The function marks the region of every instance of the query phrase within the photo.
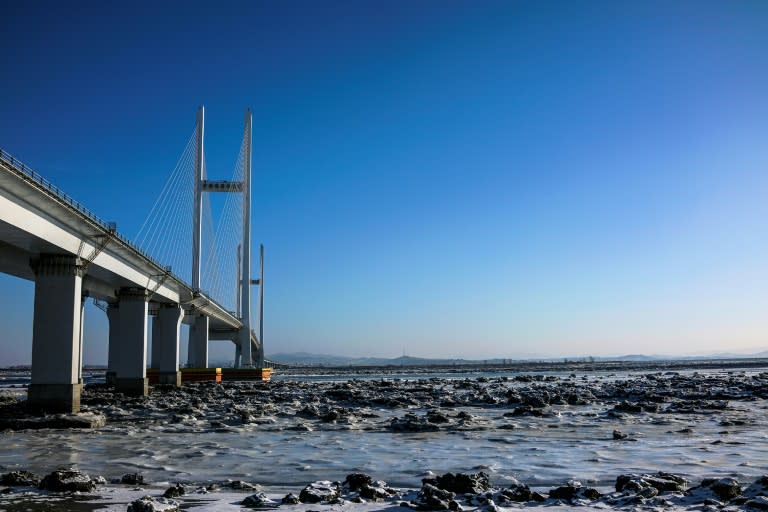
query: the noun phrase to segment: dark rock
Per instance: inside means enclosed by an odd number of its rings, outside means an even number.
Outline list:
[[[578,489],[578,487],[571,485],[565,485],[567,486],[562,486],[549,490],[549,499],[558,499],[568,501],[572,500],[575,496]]]
[[[142,474],[138,473],[130,473],[122,476],[120,482],[121,484],[132,485],[144,485],[144,478]]]
[[[235,480],[227,485],[233,489],[239,490],[256,491],[260,490],[260,486],[244,481]]]
[[[617,492],[625,491],[639,493],[645,488],[652,487],[656,489],[660,492],[680,492],[684,490],[688,481],[682,477],[672,474],[664,472],[659,472],[655,474],[629,474],[621,475],[617,478],[615,487]]]
[[[620,440],[625,439],[629,436],[628,435],[618,430],[613,430],[613,439],[616,440]]]
[[[56,492],[92,492],[96,490],[96,485],[88,475],[76,470],[57,470],[43,478],[39,485],[40,488]]]
[[[335,482],[325,481],[319,481],[307,485],[300,493],[299,499],[301,503],[316,503],[329,502],[339,497],[340,497],[340,491],[339,484]]]
[[[425,417],[419,417],[412,413],[408,413],[401,418],[393,418],[390,422],[390,429],[397,432],[425,432],[438,431],[439,427],[435,424],[429,422]]]
[[[186,491],[185,487],[178,483],[175,485],[170,487],[164,492],[163,496],[166,498],[176,498],[185,495]]]
[[[426,417],[428,422],[433,423],[449,423],[450,419],[443,413],[438,410],[434,409],[428,411]]]
[[[535,491],[531,493],[531,501],[542,502],[546,501],[547,497],[540,493],[540,492]]]
[[[295,494],[291,493],[289,493],[289,494],[282,498],[281,503],[287,505],[296,505],[302,502],[300,500]]]
[[[532,493],[528,485],[526,485],[516,480],[511,482],[509,488],[502,491],[502,494],[507,500],[517,502],[526,502],[532,500]]]
[[[362,473],[354,473],[346,476],[344,483],[350,491],[356,491],[360,489],[363,485],[369,485],[374,481],[369,475]]]
[[[642,406],[634,403],[630,403],[626,401],[622,401],[614,406],[613,410],[618,412],[637,413],[642,412]]]
[[[360,488],[359,495],[363,498],[374,501],[385,500],[397,493],[394,489],[387,487],[386,483],[382,481],[375,481],[377,482],[363,484]]]
[[[7,486],[28,486],[37,487],[39,484],[39,478],[31,472],[24,470],[20,471],[14,471],[4,474],[0,478],[0,484]]]
[[[450,508],[449,502],[454,499],[455,493],[437,487],[426,482],[417,496],[415,503],[420,509],[427,510],[449,510]]]
[[[261,508],[270,507],[276,507],[280,504],[270,499],[264,492],[260,492],[247,497],[243,500],[242,505],[249,507]]]
[[[740,483],[734,478],[726,477],[727,478],[715,479],[706,479],[702,481],[701,486],[703,488],[708,487],[721,501],[728,501],[742,494],[742,488]]]
[[[149,496],[145,496],[133,501],[128,507],[127,512],[176,512],[179,510],[179,506],[177,502],[163,498],[154,498]]]
[[[447,473],[434,479],[438,488],[459,494],[471,493],[472,494],[478,494],[488,490],[490,486],[488,474],[481,472],[475,474],[455,473]]]

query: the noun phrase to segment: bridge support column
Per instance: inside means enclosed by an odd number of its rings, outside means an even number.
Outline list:
[[[116,313],[119,318],[116,323],[118,328],[113,337],[112,325],[110,321],[110,353],[113,357],[110,362],[115,372],[115,389],[126,394],[142,396],[148,394],[148,380],[146,376],[147,320],[148,309],[146,289],[126,288],[119,292],[119,301]],[[113,341],[115,346],[113,351]]]
[[[36,275],[33,324],[32,370],[27,403],[31,408],[55,412],[79,412],[82,385],[79,381],[79,375],[82,303],[82,285],[83,267],[79,258],[65,255],[41,255],[39,260],[33,264]]]
[[[160,321],[158,320],[159,314],[159,310],[158,313],[153,319],[152,322],[152,344],[151,357],[149,367],[156,369],[159,367],[160,355],[160,342],[161,334],[159,333],[160,327]]]
[[[241,367],[242,355],[242,350],[239,344],[236,343],[235,347],[235,351],[234,368],[239,368]]]
[[[159,370],[159,384],[171,384],[179,387],[181,383],[181,374],[179,370],[179,338],[180,328],[184,313],[183,309],[178,305],[161,305],[153,324],[153,365]]]
[[[202,315],[197,315],[194,319],[189,331],[188,356],[188,366],[194,368],[208,368],[209,317]]]
[[[109,325],[108,346],[108,355],[107,370],[105,380],[107,385],[115,385],[116,373],[115,366],[118,356],[119,351],[118,346],[120,334],[120,329],[119,322],[120,318],[118,304],[109,304],[107,311],[107,316]]]

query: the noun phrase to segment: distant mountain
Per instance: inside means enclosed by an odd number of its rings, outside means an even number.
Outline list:
[[[749,358],[768,358],[768,351],[750,354],[729,354],[725,353],[697,356],[679,356],[630,354],[619,356],[599,357],[587,356],[554,358],[550,357],[515,359],[498,358],[486,359],[474,359],[423,358],[408,356],[402,356],[395,358],[353,357],[323,354],[314,354],[305,352],[268,354],[266,358],[277,362],[291,365],[304,366],[415,366],[467,364],[508,364],[514,362],[564,362],[619,361],[638,362],[668,360],[744,359]]]

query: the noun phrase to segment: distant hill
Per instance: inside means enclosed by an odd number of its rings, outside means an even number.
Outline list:
[[[599,357],[587,356],[554,358],[550,357],[517,359],[494,358],[490,359],[474,359],[423,358],[408,356],[402,356],[395,358],[354,357],[323,354],[314,354],[305,352],[268,354],[267,358],[276,362],[292,365],[303,366],[421,366],[436,365],[489,364],[495,365],[508,364],[515,362],[556,362],[567,361],[571,362],[610,361],[618,361],[639,362],[669,360],[743,359],[748,358],[768,358],[768,350],[759,353],[749,354],[735,354],[725,353],[696,356],[678,356],[631,354],[609,357]]]

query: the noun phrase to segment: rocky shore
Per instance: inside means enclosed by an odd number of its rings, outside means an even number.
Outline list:
[[[552,432],[568,428],[578,433],[577,421],[602,424],[606,433],[605,445],[619,447],[642,438],[643,425],[670,425],[686,417],[686,428],[668,429],[664,436],[695,438],[705,423],[720,436],[706,445],[726,444],[743,452],[746,460],[758,446],[746,446],[730,434],[750,430],[766,409],[768,397],[768,372],[731,370],[718,372],[690,372],[660,371],[637,374],[573,374],[559,375],[526,374],[472,378],[354,379],[342,381],[301,381],[196,383],[177,388],[155,387],[148,397],[125,397],[106,385],[88,385],[82,394],[83,415],[30,415],[18,400],[0,399],[0,426],[6,434],[33,428],[69,428],[121,432],[130,427],[131,436],[156,435],[280,432],[381,432],[397,438],[452,433],[491,437],[529,427]],[[490,472],[472,470],[482,466],[484,453],[475,453],[476,464],[392,485],[351,468],[345,478],[312,481],[285,493],[258,481],[179,481],[155,476],[154,483],[140,473],[94,477],[70,468],[38,476],[22,468],[0,467],[0,510],[45,510],[29,503],[58,502],[56,510],[122,510],[140,511],[189,509],[228,510],[275,507],[302,510],[321,508],[375,510],[400,507],[417,510],[496,510],[500,508],[584,506],[603,509],[768,510],[768,477],[761,474],[765,463],[749,464],[738,479],[732,471],[710,466],[705,477],[670,471],[661,464],[652,471],[616,473],[596,480],[590,474],[544,485],[508,476],[499,479]]]
[[[508,482],[504,487],[493,486],[487,474],[448,473],[422,479],[420,488],[395,488],[364,473],[351,473],[342,481],[313,481],[295,493],[290,492],[281,497],[264,491],[258,484],[233,480],[207,485],[172,484],[163,491],[145,483],[141,474],[126,474],[109,482],[102,476],[93,477],[73,469],[54,471],[42,478],[27,471],[14,471],[0,476],[0,506],[2,510],[38,510],[34,504],[46,503],[53,504],[52,510],[96,510],[104,507],[132,512],[171,512],[197,506],[206,511],[218,496],[225,497],[232,509],[270,509],[275,508],[308,510],[313,507],[377,510],[395,507],[419,511],[472,510],[495,512],[505,508],[542,507],[552,510],[561,507],[583,507],[626,510],[644,509],[717,511],[722,510],[768,510],[768,474],[746,483],[727,477],[716,479],[712,478],[693,484],[682,476],[660,471],[653,474],[619,474],[612,489],[601,489],[583,485],[577,481],[569,481],[547,490],[536,490],[519,481]],[[101,494],[122,489],[107,507]]]

